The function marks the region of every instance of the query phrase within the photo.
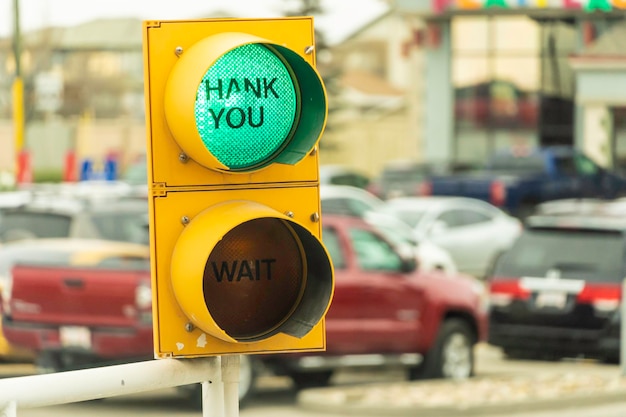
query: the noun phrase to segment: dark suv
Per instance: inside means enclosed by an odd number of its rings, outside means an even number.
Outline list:
[[[525,230],[516,242],[495,264],[490,279],[489,344],[501,347],[508,356],[554,359],[570,356],[584,356],[614,362],[619,360],[620,323],[619,319],[622,281],[626,276],[626,216],[587,212],[562,215],[528,217]]]

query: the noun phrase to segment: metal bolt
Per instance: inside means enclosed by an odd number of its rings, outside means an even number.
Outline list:
[[[305,46],[304,53],[308,55],[312,54],[315,49],[315,46],[311,45],[310,45],[306,47]]]
[[[189,224],[190,220],[191,219],[187,216],[182,216],[181,218],[181,222],[184,226],[185,225]]]
[[[183,52],[183,48],[181,46],[177,46],[175,49],[175,54],[176,56],[180,56]]]
[[[316,223],[319,222],[320,218],[319,213],[315,212],[316,213],[311,214],[310,218],[312,222]]]
[[[189,159],[188,155],[182,152],[179,155],[179,161],[182,163],[186,163],[190,160]]]
[[[285,215],[288,217],[292,218],[294,217],[294,213],[291,211],[287,211],[286,213],[285,211]]]
[[[194,330],[195,326],[191,323],[186,323],[185,326],[185,331],[190,332],[192,332]]]

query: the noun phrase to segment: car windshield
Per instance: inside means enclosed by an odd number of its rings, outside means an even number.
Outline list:
[[[490,170],[495,171],[513,173],[541,173],[545,171],[545,163],[542,155],[538,154],[532,154],[521,156],[511,155],[499,155],[493,158],[490,164]]]
[[[2,214],[2,223],[0,226],[0,240],[5,241],[10,241],[31,238],[47,238],[66,237],[70,234],[71,218],[64,215],[48,213],[43,214],[35,212],[8,211]]]
[[[381,209],[381,213],[382,212],[393,215],[397,217],[414,229],[424,216],[426,214],[427,210],[416,207],[412,208],[406,208],[389,206]]]
[[[546,277],[548,270],[559,270],[561,278],[582,279],[589,281],[602,281],[621,282],[624,276],[623,259],[624,248],[622,234],[617,231],[607,231],[595,230],[591,231],[552,229],[533,229],[525,232],[512,247],[497,263],[494,272],[494,276],[505,277]]]
[[[94,217],[93,221],[101,238],[107,240],[118,241],[142,244],[149,244],[149,222],[146,213],[140,212],[135,213],[123,212],[118,213],[108,213],[100,215]]]

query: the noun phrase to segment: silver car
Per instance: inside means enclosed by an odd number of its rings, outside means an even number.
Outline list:
[[[432,242],[423,241],[412,236],[411,228],[395,215],[385,214],[378,211],[384,206],[385,202],[367,191],[356,187],[324,184],[320,188],[322,213],[337,214],[363,218],[366,222],[373,226],[395,243],[415,252],[421,270],[441,270],[448,273],[457,273],[457,268],[449,253]]]
[[[488,203],[475,199],[460,197],[445,197],[407,197],[388,200],[379,211],[397,216],[412,227],[416,238],[421,241],[429,241],[446,250],[452,257],[459,271],[483,278],[497,257],[509,247],[521,233],[523,225],[520,221]]]

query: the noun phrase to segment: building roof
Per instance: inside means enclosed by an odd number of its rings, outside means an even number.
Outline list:
[[[624,48],[624,39],[626,39],[626,22],[620,22],[615,24],[605,33],[596,39],[592,44],[587,47],[577,56],[581,58],[614,57],[626,58],[626,51]]]
[[[134,18],[119,18],[115,19],[99,19],[65,29],[59,43],[58,48],[68,50],[93,49],[110,49],[114,50],[127,49],[140,49],[142,40],[142,20]]]

